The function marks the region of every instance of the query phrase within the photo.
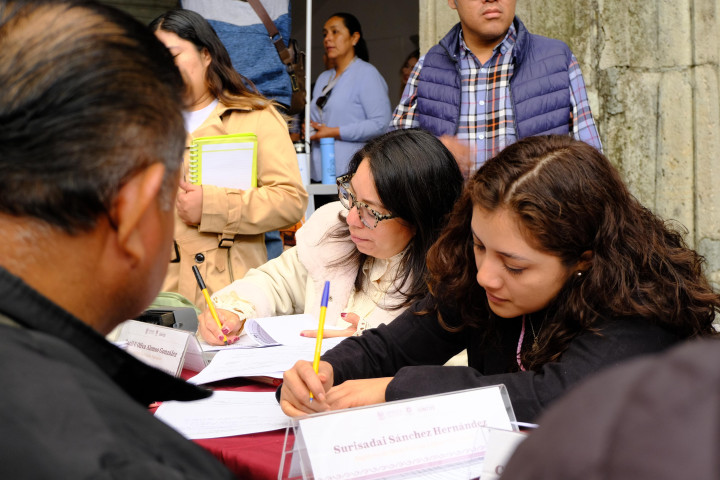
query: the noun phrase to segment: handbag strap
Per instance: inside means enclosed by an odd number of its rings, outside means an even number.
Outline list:
[[[293,59],[291,54],[284,42],[276,26],[259,0],[247,0],[259,17],[264,25],[277,51],[282,63],[286,65],[288,73],[294,74],[294,68],[292,64]]]

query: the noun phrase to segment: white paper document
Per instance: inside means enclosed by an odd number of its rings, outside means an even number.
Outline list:
[[[310,343],[314,345],[315,339],[301,336],[300,332],[304,330],[316,330],[318,326],[318,319],[307,314],[291,315],[247,319],[244,328],[243,333],[235,344],[224,346],[215,346],[202,342],[203,351],[215,351],[262,347],[280,345],[306,345]],[[326,326],[325,330],[331,330],[341,327],[332,327]]]
[[[289,369],[299,360],[313,361],[316,339],[300,337],[304,342],[298,345],[282,345],[263,348],[241,349],[228,349],[217,352],[210,364],[197,375],[187,381],[194,384],[204,384],[230,378],[256,376],[269,376],[275,378],[282,378],[282,372]],[[322,353],[337,345],[344,337],[324,339],[322,343]]]
[[[275,398],[275,392],[247,392],[215,391],[210,398],[190,402],[168,401],[162,403],[155,413],[156,417],[189,439],[216,438],[269,431],[286,428],[290,423],[290,419],[282,411]]]

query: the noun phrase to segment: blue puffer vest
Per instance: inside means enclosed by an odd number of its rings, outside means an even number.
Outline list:
[[[570,130],[570,115],[571,109],[568,68],[571,62],[572,53],[567,45],[561,41],[529,33],[521,21],[515,16],[517,37],[513,52],[515,68],[510,83],[510,91],[517,137],[522,138],[535,135],[568,134]],[[461,28],[459,22],[440,42],[429,50],[424,59],[418,80],[416,116],[421,127],[437,135],[455,135],[460,114],[461,90],[458,57],[461,49],[459,39]]]

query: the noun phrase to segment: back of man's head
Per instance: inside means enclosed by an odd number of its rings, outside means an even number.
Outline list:
[[[185,138],[181,107],[183,83],[169,53],[143,25],[118,10],[90,2],[75,0],[3,0],[0,5],[0,131],[2,186],[0,190],[0,214],[39,220],[71,234],[92,230],[101,216],[107,213],[120,187],[137,172],[158,161],[165,165],[164,197],[172,199],[174,180],[181,165]],[[166,200],[168,211],[172,205]]]

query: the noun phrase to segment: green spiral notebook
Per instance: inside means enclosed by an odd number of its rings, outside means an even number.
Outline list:
[[[208,185],[245,190],[250,188],[257,187],[257,138],[255,134],[249,133],[202,137],[195,139],[190,147],[189,173],[188,180],[195,185]]]

